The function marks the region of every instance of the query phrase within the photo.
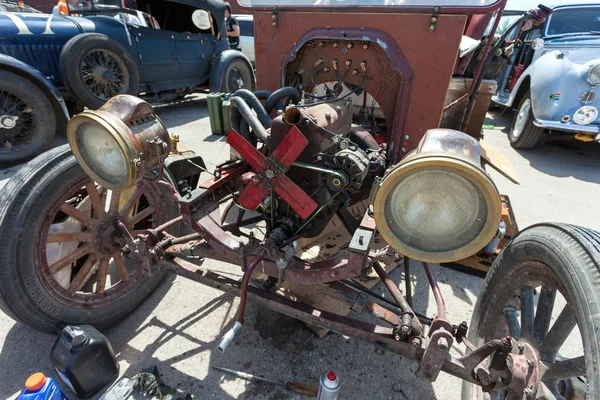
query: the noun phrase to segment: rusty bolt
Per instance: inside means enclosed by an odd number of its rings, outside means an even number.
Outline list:
[[[503,347],[507,350],[511,350],[512,348],[512,344],[513,340],[511,336],[507,336],[503,338],[502,338],[501,342]]]
[[[269,169],[268,168],[265,172],[265,176],[269,179],[273,179],[275,176],[275,172],[273,170]]]
[[[330,71],[330,68],[329,67],[325,67],[324,69],[324,73],[325,71],[326,73]]]
[[[535,393],[535,387],[532,385],[530,385],[524,389],[523,393],[527,399],[531,399],[534,397]]]
[[[368,49],[369,45],[366,43],[362,45],[363,49],[366,49],[364,50]]]
[[[355,69],[352,71],[352,75],[358,75],[359,73],[358,69]]]
[[[443,350],[447,350],[448,348],[448,342],[446,338],[444,337],[440,337],[438,340],[437,344],[440,349]]]
[[[408,335],[410,334],[412,330],[410,326],[406,325],[402,325],[400,328],[400,331],[402,335]]]
[[[345,63],[345,64],[348,68],[352,63],[352,60],[348,59],[350,60],[346,60]]]
[[[347,45],[348,48],[350,49],[354,47],[354,44],[351,42],[350,41]]]
[[[331,45],[335,48],[339,47],[338,46],[338,43],[336,42],[335,42]]]

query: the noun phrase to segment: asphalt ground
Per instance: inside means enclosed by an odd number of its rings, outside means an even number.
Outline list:
[[[213,370],[216,365],[278,379],[316,385],[321,374],[333,368],[342,380],[341,399],[459,399],[461,382],[443,373],[434,384],[422,382],[415,377],[416,364],[389,353],[377,355],[372,345],[331,333],[319,339],[300,322],[250,303],[247,308],[246,323],[226,353],[219,353],[216,349],[219,338],[232,325],[238,302],[237,298],[177,276],[168,276],[160,287],[128,318],[105,332],[117,352],[122,374],[131,376],[148,367],[157,366],[165,383],[202,399],[299,399],[304,398],[270,385],[250,383]],[[536,223],[548,221],[570,222],[599,230],[598,203],[600,196],[600,145],[552,139],[532,150],[516,151],[509,146],[506,136],[506,126],[512,117],[496,111],[488,115],[485,139],[507,156],[519,174],[521,185],[515,185],[491,171],[501,193],[509,195],[521,229]],[[16,398],[29,374],[42,371],[55,378],[48,355],[55,338],[17,323],[0,312],[0,399]],[[226,158],[230,151],[224,137],[211,135],[204,97],[196,97],[171,105],[158,107],[157,111],[172,133],[178,133],[183,144],[204,156],[209,167]],[[454,324],[469,319],[482,283],[482,278],[433,265],[448,307],[448,316]],[[423,270],[416,263],[412,268],[416,310],[432,315],[436,310]],[[205,267],[241,277],[239,270],[223,263],[206,260]],[[14,167],[0,171],[0,187],[19,168]],[[399,269],[391,276],[402,288],[404,277]],[[65,389],[69,398],[76,398]],[[376,290],[385,293],[379,285]]]

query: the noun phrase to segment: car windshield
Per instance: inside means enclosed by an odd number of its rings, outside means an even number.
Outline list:
[[[555,10],[549,20],[546,32],[546,36],[566,36],[582,34],[600,34],[600,7],[581,7]]]
[[[115,14],[119,9],[129,9],[127,8],[135,9],[135,2],[131,2],[127,0],[68,0],[69,10],[77,12],[78,11],[108,11],[115,10]]]
[[[339,7],[350,6],[354,7],[359,6],[395,6],[399,7],[404,6],[438,6],[445,7],[452,6],[479,7],[488,6],[496,3],[500,0],[239,0],[240,4],[251,7],[272,6],[284,7],[305,6],[332,6]]]

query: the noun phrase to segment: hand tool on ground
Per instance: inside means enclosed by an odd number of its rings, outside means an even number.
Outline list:
[[[289,382],[277,381],[262,377],[239,371],[232,370],[227,368],[217,367],[213,367],[217,370],[228,373],[246,380],[264,382],[283,387],[287,390],[291,391],[308,396],[312,397],[316,397],[318,392],[318,387],[314,386],[307,385]]]

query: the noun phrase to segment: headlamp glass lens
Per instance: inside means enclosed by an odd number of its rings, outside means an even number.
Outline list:
[[[79,125],[75,134],[77,147],[83,160],[87,163],[88,167],[101,179],[115,186],[121,186],[127,184],[128,176],[127,160],[120,147],[111,134],[104,128],[100,125],[88,122],[84,122]]]
[[[597,64],[591,67],[588,73],[587,79],[589,83],[595,86],[600,84],[600,63],[597,63]]]
[[[589,124],[593,122],[597,119],[598,115],[598,111],[595,107],[591,106],[583,106],[574,113],[573,120],[576,124],[585,125]]]
[[[451,251],[461,248],[476,238],[482,231],[486,222],[487,214],[487,206],[485,198],[478,188],[465,178],[453,172],[438,170],[427,170],[414,173],[402,180],[387,198],[385,207],[388,224],[393,233],[404,243],[418,250],[429,252],[442,252]]]

